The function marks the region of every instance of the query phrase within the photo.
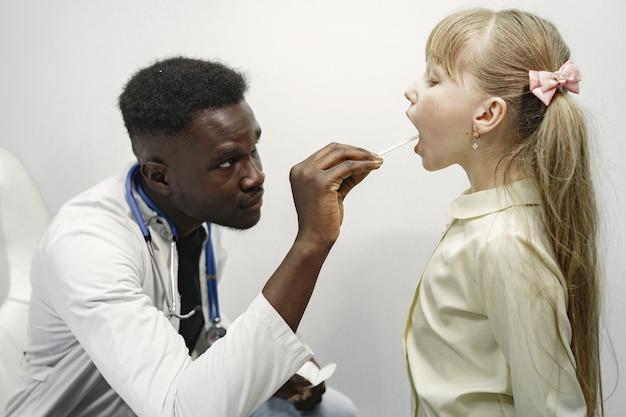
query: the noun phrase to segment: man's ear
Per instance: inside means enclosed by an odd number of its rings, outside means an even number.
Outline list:
[[[507,104],[501,97],[490,97],[480,104],[473,121],[475,127],[480,135],[486,134],[492,131],[502,123],[507,113]]]
[[[160,162],[150,161],[141,164],[140,170],[142,178],[147,187],[148,187],[155,192],[162,195],[169,195],[171,191],[168,179],[168,169],[166,165]]]

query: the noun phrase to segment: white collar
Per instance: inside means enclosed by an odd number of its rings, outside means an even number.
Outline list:
[[[506,209],[513,206],[537,205],[541,205],[541,200],[538,192],[532,183],[530,179],[523,179],[511,183],[505,186],[501,186],[473,193],[467,190],[452,203],[448,208],[448,212],[451,217],[458,219],[466,219],[478,217]]]

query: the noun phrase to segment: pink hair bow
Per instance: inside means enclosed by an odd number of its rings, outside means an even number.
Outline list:
[[[566,90],[578,94],[579,92],[579,83],[581,80],[580,72],[578,66],[571,61],[567,61],[556,72],[540,71],[529,71],[529,87],[532,93],[542,101],[548,107],[556,92],[557,88]]]

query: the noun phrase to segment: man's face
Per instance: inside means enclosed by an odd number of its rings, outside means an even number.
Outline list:
[[[191,120],[183,132],[183,136],[177,144],[174,152],[167,157],[169,186],[171,191],[171,201],[184,216],[191,220],[199,222],[209,222],[239,229],[246,229],[252,227],[259,221],[262,202],[264,176],[260,159],[256,146],[260,138],[261,131],[250,105],[243,99],[241,102],[218,109],[201,111]]]

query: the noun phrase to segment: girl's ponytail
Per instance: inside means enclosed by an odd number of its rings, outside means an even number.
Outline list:
[[[543,119],[528,143],[534,144],[531,156],[533,176],[542,199],[545,225],[551,240],[557,261],[564,276],[568,294],[568,314],[572,329],[572,348],[576,361],[577,376],[587,403],[588,416],[593,416],[598,402],[603,415],[602,401],[597,401],[602,391],[601,384],[599,350],[599,309],[597,248],[596,243],[598,227],[597,210],[589,164],[587,127],[582,112],[569,94],[558,92],[545,111]]]

